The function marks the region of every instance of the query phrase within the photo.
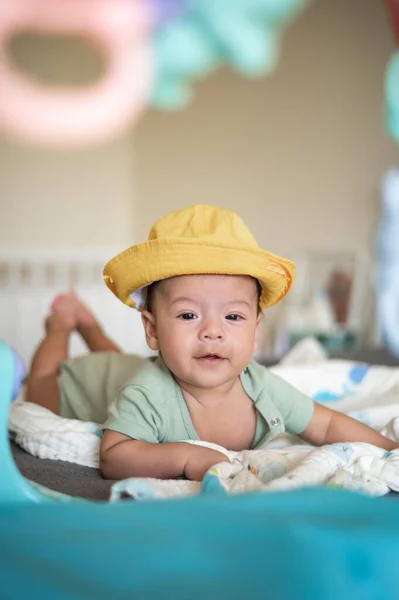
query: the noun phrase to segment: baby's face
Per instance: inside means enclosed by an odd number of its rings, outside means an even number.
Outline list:
[[[152,349],[160,351],[165,362],[176,378],[178,382],[202,388],[215,388],[236,378],[247,366],[256,347],[256,338],[257,326],[262,317],[258,313],[258,299],[256,282],[253,278],[246,276],[210,275],[191,275],[171,278],[159,283],[154,290],[152,301],[153,310],[152,323],[147,320],[145,312],[143,318],[147,336],[147,341]]]

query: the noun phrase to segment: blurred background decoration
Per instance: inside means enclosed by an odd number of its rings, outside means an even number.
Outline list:
[[[42,321],[53,295],[72,286],[88,301],[107,329],[128,352],[147,353],[139,315],[114,300],[102,283],[101,269],[108,259],[126,246],[144,240],[152,223],[171,210],[202,202],[233,208],[244,218],[261,246],[296,260],[299,274],[292,293],[282,305],[266,311],[258,357],[274,361],[303,336],[314,335],[332,352],[384,343],[399,356],[399,217],[398,152],[399,130],[399,0],[13,0],[0,3],[0,336],[13,344],[27,361],[41,333]],[[85,349],[74,339],[73,354]]]
[[[6,134],[32,143],[63,147],[74,147],[91,142],[97,142],[122,131],[128,122],[136,120],[147,104],[152,85],[153,65],[148,42],[149,16],[144,2],[123,0],[16,0],[0,3],[0,90],[0,130]],[[104,64],[104,68],[100,78],[89,85],[83,86],[54,86],[44,85],[21,73],[10,59],[10,46],[17,35],[28,31],[37,34],[43,33],[55,36],[80,36],[101,53]]]
[[[394,138],[399,142],[399,50],[393,56],[388,66],[386,78],[386,88],[387,110],[388,128]]]
[[[386,91],[388,128],[395,139],[399,142],[399,0],[388,0],[387,3],[390,14],[397,47],[397,49],[392,58],[388,66],[386,74]]]
[[[383,179],[381,194],[381,215],[378,234],[378,275],[376,283],[378,304],[377,303],[378,326],[382,342],[399,358],[399,168],[388,170]]]
[[[225,62],[246,75],[266,75],[274,69],[277,60],[279,35],[291,16],[299,12],[309,0],[168,0],[14,0],[0,4],[0,33],[2,40],[0,51],[0,128],[7,134],[32,142],[58,146],[73,146],[98,141],[121,131],[124,126],[135,121],[147,105],[171,109],[186,107],[191,97],[193,81],[207,75]],[[54,89],[36,83],[18,73],[8,55],[8,46],[13,37],[26,30],[56,35],[80,35],[103,55],[104,71],[100,80],[83,89],[69,87]]]
[[[280,34],[292,17],[296,15],[308,4],[309,0],[217,0],[183,0],[165,3],[161,0],[156,0],[153,4],[154,8],[162,11],[165,4],[181,6],[182,14],[159,28],[154,35],[154,51],[156,67],[156,79],[152,99],[153,105],[159,108],[183,108],[191,98],[193,81],[208,74],[226,62],[243,75],[256,76],[263,76],[272,72],[276,65],[278,56]]]
[[[373,297],[370,293],[372,272],[371,264],[361,252],[337,250],[331,251],[303,252],[295,257],[298,275],[292,291],[286,301],[272,311],[266,311],[263,326],[263,341],[261,345],[263,357],[266,361],[282,356],[301,339],[311,336],[317,338],[328,353],[339,353],[357,348],[368,343],[371,333],[365,325],[372,319]]]

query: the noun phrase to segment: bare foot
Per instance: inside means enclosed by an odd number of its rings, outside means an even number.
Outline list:
[[[93,313],[89,309],[75,293],[72,291],[67,293],[59,295],[55,298],[51,306],[52,314],[67,317],[73,319],[75,323],[74,328],[89,327],[93,327],[98,326],[98,322]]]
[[[62,331],[65,332],[69,332],[73,331],[76,327],[76,319],[71,315],[65,315],[52,313],[46,318],[45,323],[45,329],[48,334]]]

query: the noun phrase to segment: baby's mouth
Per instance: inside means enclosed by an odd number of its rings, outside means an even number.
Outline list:
[[[202,361],[217,362],[225,359],[224,358],[224,357],[214,353],[208,353],[197,357]]]

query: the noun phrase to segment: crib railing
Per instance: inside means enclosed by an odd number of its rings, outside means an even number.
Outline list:
[[[73,288],[91,308],[107,332],[125,351],[145,355],[150,354],[145,342],[140,314],[119,302],[103,283],[102,272],[105,263],[122,249],[113,247],[62,248],[58,249],[9,247],[0,247],[0,338],[11,344],[28,362],[43,333],[43,322],[53,298],[57,294]],[[351,299],[349,319],[350,328],[356,332],[360,343],[376,343],[373,315],[367,306],[372,296],[371,269],[358,257],[353,257],[353,293]],[[294,302],[306,297],[312,282],[311,272],[312,256],[297,257],[298,276],[293,290],[284,305],[285,311]],[[86,352],[85,345],[75,333],[71,338],[70,353],[74,355]],[[340,256],[317,257],[323,268],[319,269],[323,274],[332,264],[339,264]],[[275,315],[268,312],[266,316],[278,322]]]
[[[118,301],[103,283],[102,270],[108,259],[119,251],[114,248],[78,248],[46,249],[0,247],[0,337],[14,347],[21,355],[25,361],[29,361],[35,348],[43,334],[43,322],[55,295],[73,288],[89,306],[97,317],[106,331],[125,351],[145,355],[149,354],[145,341],[139,313]],[[72,356],[86,352],[85,346],[76,333],[71,337],[70,352]]]

